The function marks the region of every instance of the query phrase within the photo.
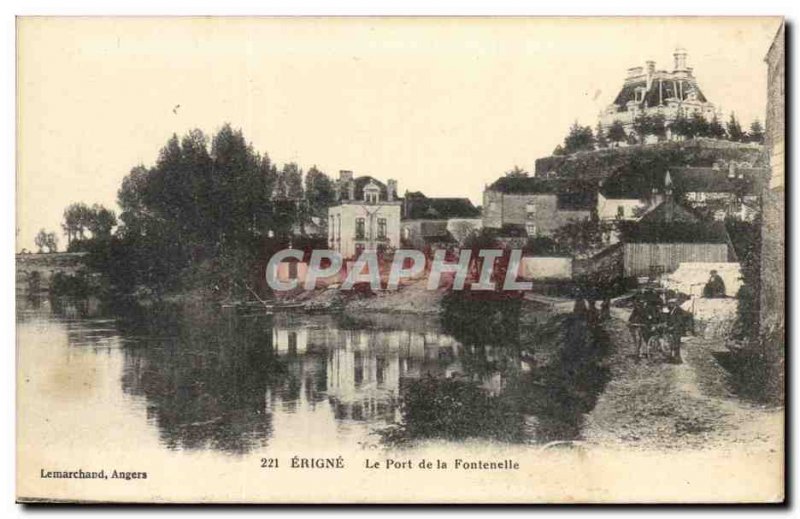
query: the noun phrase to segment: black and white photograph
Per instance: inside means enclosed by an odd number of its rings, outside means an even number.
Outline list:
[[[784,502],[786,377],[785,288],[785,24],[783,17],[499,17],[19,16],[16,21],[16,219],[15,223],[16,427],[16,500],[23,503],[450,504],[618,504],[779,503]]]

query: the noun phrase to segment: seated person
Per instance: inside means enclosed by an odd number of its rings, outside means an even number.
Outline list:
[[[711,270],[709,280],[706,284],[703,291],[703,297],[708,298],[721,298],[726,297],[726,290],[724,282],[718,274],[716,270]]]

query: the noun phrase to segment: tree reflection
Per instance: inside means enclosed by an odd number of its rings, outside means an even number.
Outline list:
[[[271,431],[271,415],[266,412],[267,386],[281,386],[287,375],[285,367],[273,356],[271,326],[266,318],[241,318],[234,315],[222,315],[196,309],[160,308],[157,317],[147,312],[152,318],[128,320],[123,324],[126,335],[136,337],[126,349],[126,367],[122,379],[123,389],[130,394],[146,396],[148,404],[148,417],[157,423],[163,442],[170,448],[197,449],[206,448],[242,453],[263,444]]]

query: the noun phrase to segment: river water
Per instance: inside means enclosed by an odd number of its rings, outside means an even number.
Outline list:
[[[152,451],[182,451],[245,454],[271,451],[320,450],[337,446],[374,449],[431,439],[450,442],[473,441],[516,444],[579,439],[585,413],[590,412],[609,375],[602,364],[607,349],[581,318],[540,316],[539,324],[481,334],[466,325],[446,333],[438,318],[381,315],[361,316],[289,314],[272,316],[229,313],[210,306],[170,306],[107,311],[98,301],[57,301],[17,299],[19,429],[22,443],[57,445],[58,450],[79,450],[101,441],[104,450],[142,448]]]

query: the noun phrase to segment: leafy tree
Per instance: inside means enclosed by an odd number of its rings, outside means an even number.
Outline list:
[[[599,251],[606,243],[606,239],[613,229],[613,224],[600,220],[596,211],[592,211],[590,218],[582,220],[573,220],[556,230],[553,234],[553,239],[557,245],[557,249],[563,251],[569,251],[577,257],[588,257]]]
[[[34,242],[37,248],[39,253],[42,253],[45,246],[46,246],[47,233],[43,227],[37,234],[34,240]]]
[[[563,147],[559,144],[554,149],[552,153],[553,155],[558,156],[562,156],[566,154],[566,153]]]
[[[661,113],[657,113],[650,117],[650,124],[648,129],[648,133],[656,137],[660,142],[666,138],[666,120],[665,116]]]
[[[596,144],[598,148],[602,149],[608,147],[609,143],[601,124],[598,122],[597,126],[595,130]]]
[[[651,118],[647,114],[641,113],[634,119],[632,127],[633,131],[636,135],[639,143],[643,144],[647,135],[651,133]]]
[[[504,176],[511,178],[525,178],[529,176],[528,172],[516,165],[515,165],[513,169],[505,172]]]
[[[626,141],[627,137],[624,127],[623,123],[619,120],[615,120],[609,128],[608,133],[608,139],[613,143],[617,145],[621,142]]]
[[[54,232],[48,232],[42,228],[37,234],[34,240],[40,254],[46,248],[48,253],[52,253],[57,252],[58,248],[57,249],[58,239]]]
[[[762,144],[764,143],[764,130],[759,120],[755,119],[751,125],[747,137],[747,141]]]
[[[335,203],[335,186],[333,181],[324,173],[318,170],[316,166],[312,166],[306,174],[305,181],[305,195],[310,214],[314,216],[322,217],[327,215],[327,209]]]
[[[98,204],[94,204],[91,209],[89,221],[87,224],[88,229],[92,234],[92,238],[106,239],[110,237],[112,229],[117,225],[117,221],[115,213]]]
[[[732,112],[729,120],[727,124],[727,132],[730,140],[736,142],[743,142],[745,135],[741,128],[740,124],[736,118],[734,113]]]
[[[85,237],[85,233],[88,229],[92,218],[92,211],[85,203],[73,203],[66,208],[63,214],[64,221],[62,227],[67,236],[68,242],[69,243],[76,239],[83,240]]]
[[[671,133],[678,137],[685,138],[690,138],[694,136],[694,130],[689,120],[681,113],[679,113],[669,126]]]
[[[565,154],[571,154],[580,151],[590,151],[594,149],[595,139],[591,127],[587,126],[580,126],[577,121],[571,127],[568,134],[565,138],[563,147]]]
[[[201,275],[207,278],[202,284],[219,286],[258,276],[252,269],[265,249],[263,239],[274,226],[274,212],[273,196],[277,174],[268,157],[257,154],[239,131],[225,125],[209,140],[198,130],[193,130],[180,139],[174,134],[161,151],[153,168],[135,167],[124,180],[118,194],[118,202],[122,210],[116,239],[103,249],[97,249],[98,262],[115,273],[125,270],[129,275],[115,281],[123,289],[144,285],[159,292],[176,288],[185,280]],[[112,266],[125,265],[124,269]]]
[[[296,163],[286,163],[283,167],[278,177],[279,193],[279,197],[295,200],[301,200],[303,197],[303,188],[302,171]]]

